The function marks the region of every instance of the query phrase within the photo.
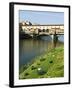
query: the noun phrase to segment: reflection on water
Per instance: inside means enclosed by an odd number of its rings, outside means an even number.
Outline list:
[[[19,66],[21,66],[21,65],[29,63],[33,58],[34,60],[34,57],[38,56],[44,53],[46,53],[44,52],[55,47],[57,47],[61,45],[63,45],[64,37],[62,34],[60,37],[59,35],[58,41],[53,41],[51,37],[49,36],[43,36],[39,39],[38,40],[36,39],[26,39],[20,40],[19,49]]]
[[[62,42],[64,42],[64,35],[59,35],[59,36],[58,40]]]

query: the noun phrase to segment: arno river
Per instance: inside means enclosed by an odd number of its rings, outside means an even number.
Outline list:
[[[21,40],[20,38],[19,51],[19,65],[20,67],[25,64],[30,63],[32,59],[33,60],[36,56],[39,56],[44,53],[45,53],[46,50],[49,50],[53,48],[58,47],[64,44],[64,35],[60,35],[58,38],[58,41],[56,42],[54,42],[50,36],[43,36],[39,39],[23,39]]]

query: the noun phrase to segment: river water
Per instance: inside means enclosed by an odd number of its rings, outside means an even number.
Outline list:
[[[39,39],[20,39],[19,48],[19,65],[20,67],[25,64],[30,63],[32,59],[33,60],[36,56],[39,56],[44,53],[45,53],[46,50],[49,50],[53,48],[58,47],[64,44],[64,35],[60,35],[59,34],[58,39],[55,43],[50,36],[41,36],[41,38]]]

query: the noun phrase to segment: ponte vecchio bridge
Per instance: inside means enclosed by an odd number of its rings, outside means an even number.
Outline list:
[[[64,33],[64,25],[62,24],[56,24],[54,25],[22,25],[21,27],[21,31],[19,32],[22,32],[26,34],[29,34],[30,36],[37,35],[37,36],[42,35],[56,35],[54,34],[59,35],[65,34]]]

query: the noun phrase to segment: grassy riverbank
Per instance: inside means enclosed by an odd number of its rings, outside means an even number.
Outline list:
[[[48,52],[47,52],[43,55],[35,58],[33,63],[27,67],[24,71],[20,72],[19,77],[20,79],[24,79],[39,78],[46,78],[59,77],[63,77],[64,75],[64,48],[62,45],[61,47],[55,48]]]

